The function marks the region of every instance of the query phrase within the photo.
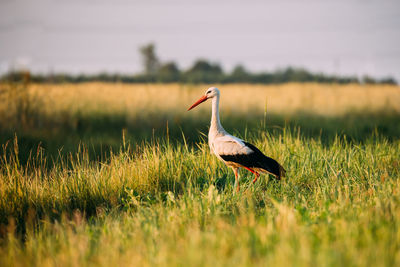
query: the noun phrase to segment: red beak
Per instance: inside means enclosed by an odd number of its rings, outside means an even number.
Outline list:
[[[192,109],[201,103],[207,100],[208,99],[207,96],[203,95],[205,96],[203,96],[198,100],[190,107],[189,108],[187,111],[191,110]]]

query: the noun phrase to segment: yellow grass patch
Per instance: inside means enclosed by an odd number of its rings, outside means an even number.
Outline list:
[[[389,85],[359,85],[355,84],[345,85],[307,83],[309,84],[290,83],[279,85],[265,85],[233,84],[217,85],[221,92],[221,110],[229,112],[245,112],[252,110],[263,112],[266,107],[268,112],[289,114],[303,111],[323,115],[339,115],[353,111],[362,111],[366,110],[371,112],[385,110],[400,112],[400,87]],[[186,85],[172,84],[168,85],[162,84],[118,84],[96,83],[84,83],[82,84],[41,85],[32,85],[29,90],[43,101],[43,107],[49,111],[95,111],[141,113],[150,109],[162,111],[167,110],[185,111],[210,85]],[[208,105],[202,105],[199,109],[209,109]]]

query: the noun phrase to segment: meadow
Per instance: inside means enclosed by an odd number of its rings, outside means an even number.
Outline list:
[[[221,85],[221,120],[226,130],[253,143],[268,155],[278,160],[287,169],[287,177],[279,182],[265,175],[253,186],[251,173],[241,170],[241,192],[233,194],[234,174],[209,152],[206,136],[210,113],[210,103],[205,103],[189,113],[185,110],[206,91],[207,85],[82,83],[78,84],[0,84],[0,266],[107,266],[111,265],[150,266],[266,266],[400,266],[400,87],[385,85],[286,84],[278,85],[253,85],[241,84]]]

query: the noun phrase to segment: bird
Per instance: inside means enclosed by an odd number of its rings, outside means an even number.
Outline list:
[[[266,156],[255,146],[237,137],[231,135],[225,131],[221,124],[219,114],[219,110],[220,92],[218,88],[214,87],[210,87],[194,104],[189,107],[187,111],[191,110],[200,104],[210,99],[212,100],[212,110],[211,121],[208,136],[208,141],[211,152],[213,154],[227,166],[231,168],[235,175],[236,193],[240,190],[238,169],[243,168],[254,174],[253,185],[262,173],[272,174],[277,180],[281,180],[281,177],[285,177],[286,170],[275,160]]]

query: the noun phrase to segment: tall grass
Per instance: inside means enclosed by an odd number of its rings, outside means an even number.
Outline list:
[[[73,129],[56,123],[70,123],[75,116],[73,111],[64,113],[62,94],[53,98],[60,103],[54,110],[54,119],[40,91],[34,94],[42,100],[40,119],[50,128],[44,129],[31,124],[29,130],[47,133],[28,145],[19,135],[30,136],[23,129],[2,142],[2,153],[0,161],[0,266],[65,266],[153,265],[224,266],[228,265],[243,266],[311,266],[398,266],[400,262],[400,159],[400,143],[398,132],[396,106],[391,104],[381,113],[369,113],[372,117],[338,112],[335,116],[321,113],[310,118],[310,111],[299,117],[296,110],[286,118],[297,118],[300,122],[296,128],[288,122],[275,128],[268,101],[265,128],[263,120],[264,106],[254,113],[256,118],[247,122],[242,118],[249,118],[240,108],[231,114],[222,108],[222,120],[230,131],[236,125],[228,123],[232,120],[243,126],[235,133],[253,143],[268,155],[278,160],[287,170],[287,177],[279,183],[270,176],[264,176],[253,186],[250,172],[241,171],[241,191],[233,196],[234,174],[210,153],[206,141],[196,129],[209,119],[201,110],[190,114],[197,122],[185,119],[193,128],[179,128],[177,124],[164,121],[160,125],[167,135],[158,139],[144,124],[136,128],[122,127],[117,114],[136,116],[143,122],[161,113],[150,115],[148,109],[138,107],[136,111],[118,111],[118,105],[102,112],[110,118],[110,125],[117,127],[115,145],[103,158],[92,158],[90,144],[84,136],[99,138],[111,137],[104,121],[95,121],[97,111],[88,104],[75,110],[89,113],[78,118],[87,118],[83,125],[92,125],[94,131],[67,131],[77,140],[74,151],[49,155],[50,146],[44,147],[39,143],[60,130]],[[167,114],[181,114],[177,99],[176,106],[168,110]],[[143,129],[145,139],[128,132]],[[190,131],[202,138],[190,141]],[[93,134],[104,125],[105,135]],[[117,85],[106,88],[117,88],[115,93],[123,95]],[[340,133],[342,125],[351,136]],[[50,142],[56,151],[63,148]],[[397,93],[392,91],[389,98],[395,98]],[[231,101],[228,92],[224,98]],[[167,97],[163,90],[159,95]]]
[[[143,144],[134,148],[127,145],[111,157],[109,162],[100,164],[89,160],[84,150],[70,159],[72,168],[59,162],[50,172],[40,166],[42,160],[32,159],[32,171],[18,164],[15,158],[3,158],[0,183],[0,214],[3,236],[0,248],[0,261],[6,265],[76,265],[98,265],[121,264],[144,265],[209,265],[266,265],[369,265],[394,266],[400,263],[399,203],[400,199],[399,185],[400,141],[392,142],[379,138],[369,138],[362,146],[338,139],[327,148],[318,139],[308,140],[284,130],[278,139],[269,135],[251,136],[250,140],[284,165],[288,171],[287,178],[281,182],[265,177],[252,186],[250,174],[242,172],[242,192],[233,196],[233,174],[209,153],[206,143],[200,143],[197,150],[183,145],[171,146],[168,142]]]

